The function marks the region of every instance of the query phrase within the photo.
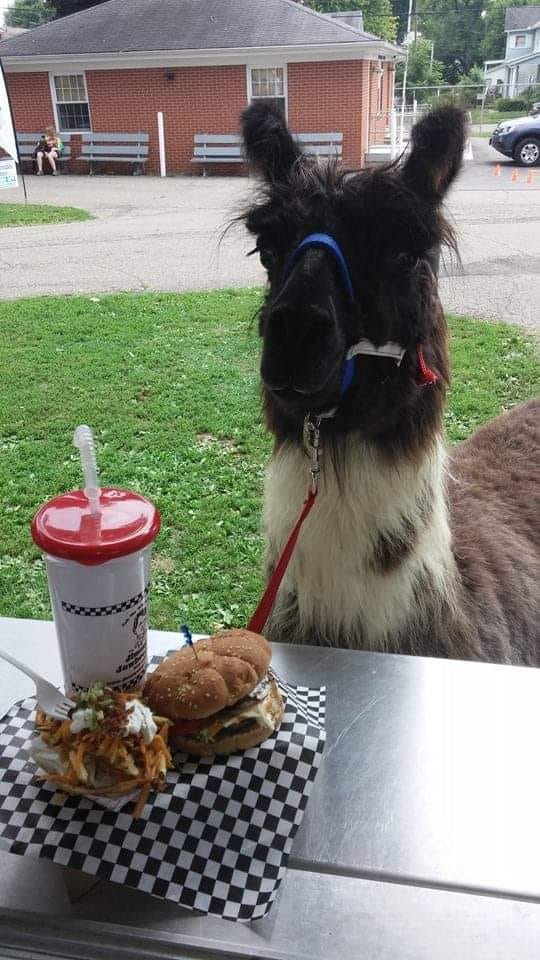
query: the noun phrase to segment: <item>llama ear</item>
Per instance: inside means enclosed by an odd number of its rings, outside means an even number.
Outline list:
[[[261,102],[252,104],[242,115],[241,120],[243,137],[247,159],[259,170],[268,182],[278,182],[286,179],[292,166],[301,154],[287,127],[286,122],[279,109],[267,103]]]
[[[460,109],[449,106],[433,110],[413,127],[411,139],[411,150],[403,168],[403,178],[419,193],[436,202],[441,201],[461,168],[465,142],[466,126],[465,115]]]

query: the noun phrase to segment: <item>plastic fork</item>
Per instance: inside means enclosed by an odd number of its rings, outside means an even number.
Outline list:
[[[74,708],[76,704],[51,683],[24,664],[19,661],[0,648],[0,658],[2,658],[18,669],[32,679],[36,686],[36,698],[39,705],[46,714],[61,720],[68,719],[69,711]]]

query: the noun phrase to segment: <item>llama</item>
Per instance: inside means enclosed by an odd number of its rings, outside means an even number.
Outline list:
[[[304,526],[266,628],[269,639],[407,654],[538,665],[540,511],[535,500],[535,484],[540,477],[539,402],[532,401],[505,413],[447,454],[443,438],[443,411],[449,380],[447,329],[437,290],[438,253],[443,244],[456,250],[454,234],[442,211],[443,198],[460,169],[465,133],[463,113],[452,106],[433,111],[414,127],[410,152],[403,162],[347,174],[334,163],[323,165],[303,156],[278,110],[264,103],[249,106],[242,119],[246,155],[262,179],[259,193],[243,217],[268,275],[268,289],[260,315],[262,393],[265,419],[276,440],[266,482],[264,514],[267,543],[267,574],[272,572],[305,497],[310,463],[303,436],[304,418],[333,413],[320,421],[322,468],[318,498]],[[348,348],[360,342],[369,348],[351,361]]]

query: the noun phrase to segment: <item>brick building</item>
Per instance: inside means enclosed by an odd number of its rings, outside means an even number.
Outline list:
[[[163,111],[167,168],[170,173],[192,173],[200,170],[192,164],[194,134],[229,134],[237,131],[239,114],[255,98],[271,99],[282,106],[292,130],[298,133],[343,132],[343,160],[348,165],[363,165],[372,130],[384,128],[383,118],[393,101],[394,65],[402,50],[362,30],[361,14],[323,15],[290,0],[110,0],[100,5],[44,25],[0,43],[0,56],[5,70],[18,133],[39,131],[49,124],[72,135],[72,168],[81,171],[84,165],[77,160],[80,133],[89,129],[97,133],[146,132],[150,134],[149,173],[159,170],[157,111]]]

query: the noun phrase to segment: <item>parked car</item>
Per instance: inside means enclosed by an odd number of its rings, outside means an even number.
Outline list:
[[[489,142],[492,147],[505,156],[512,158],[517,164],[530,167],[540,164],[540,115],[500,121],[495,128]]]
[[[536,116],[540,115],[540,101],[533,103],[530,108],[529,113],[530,116]]]

